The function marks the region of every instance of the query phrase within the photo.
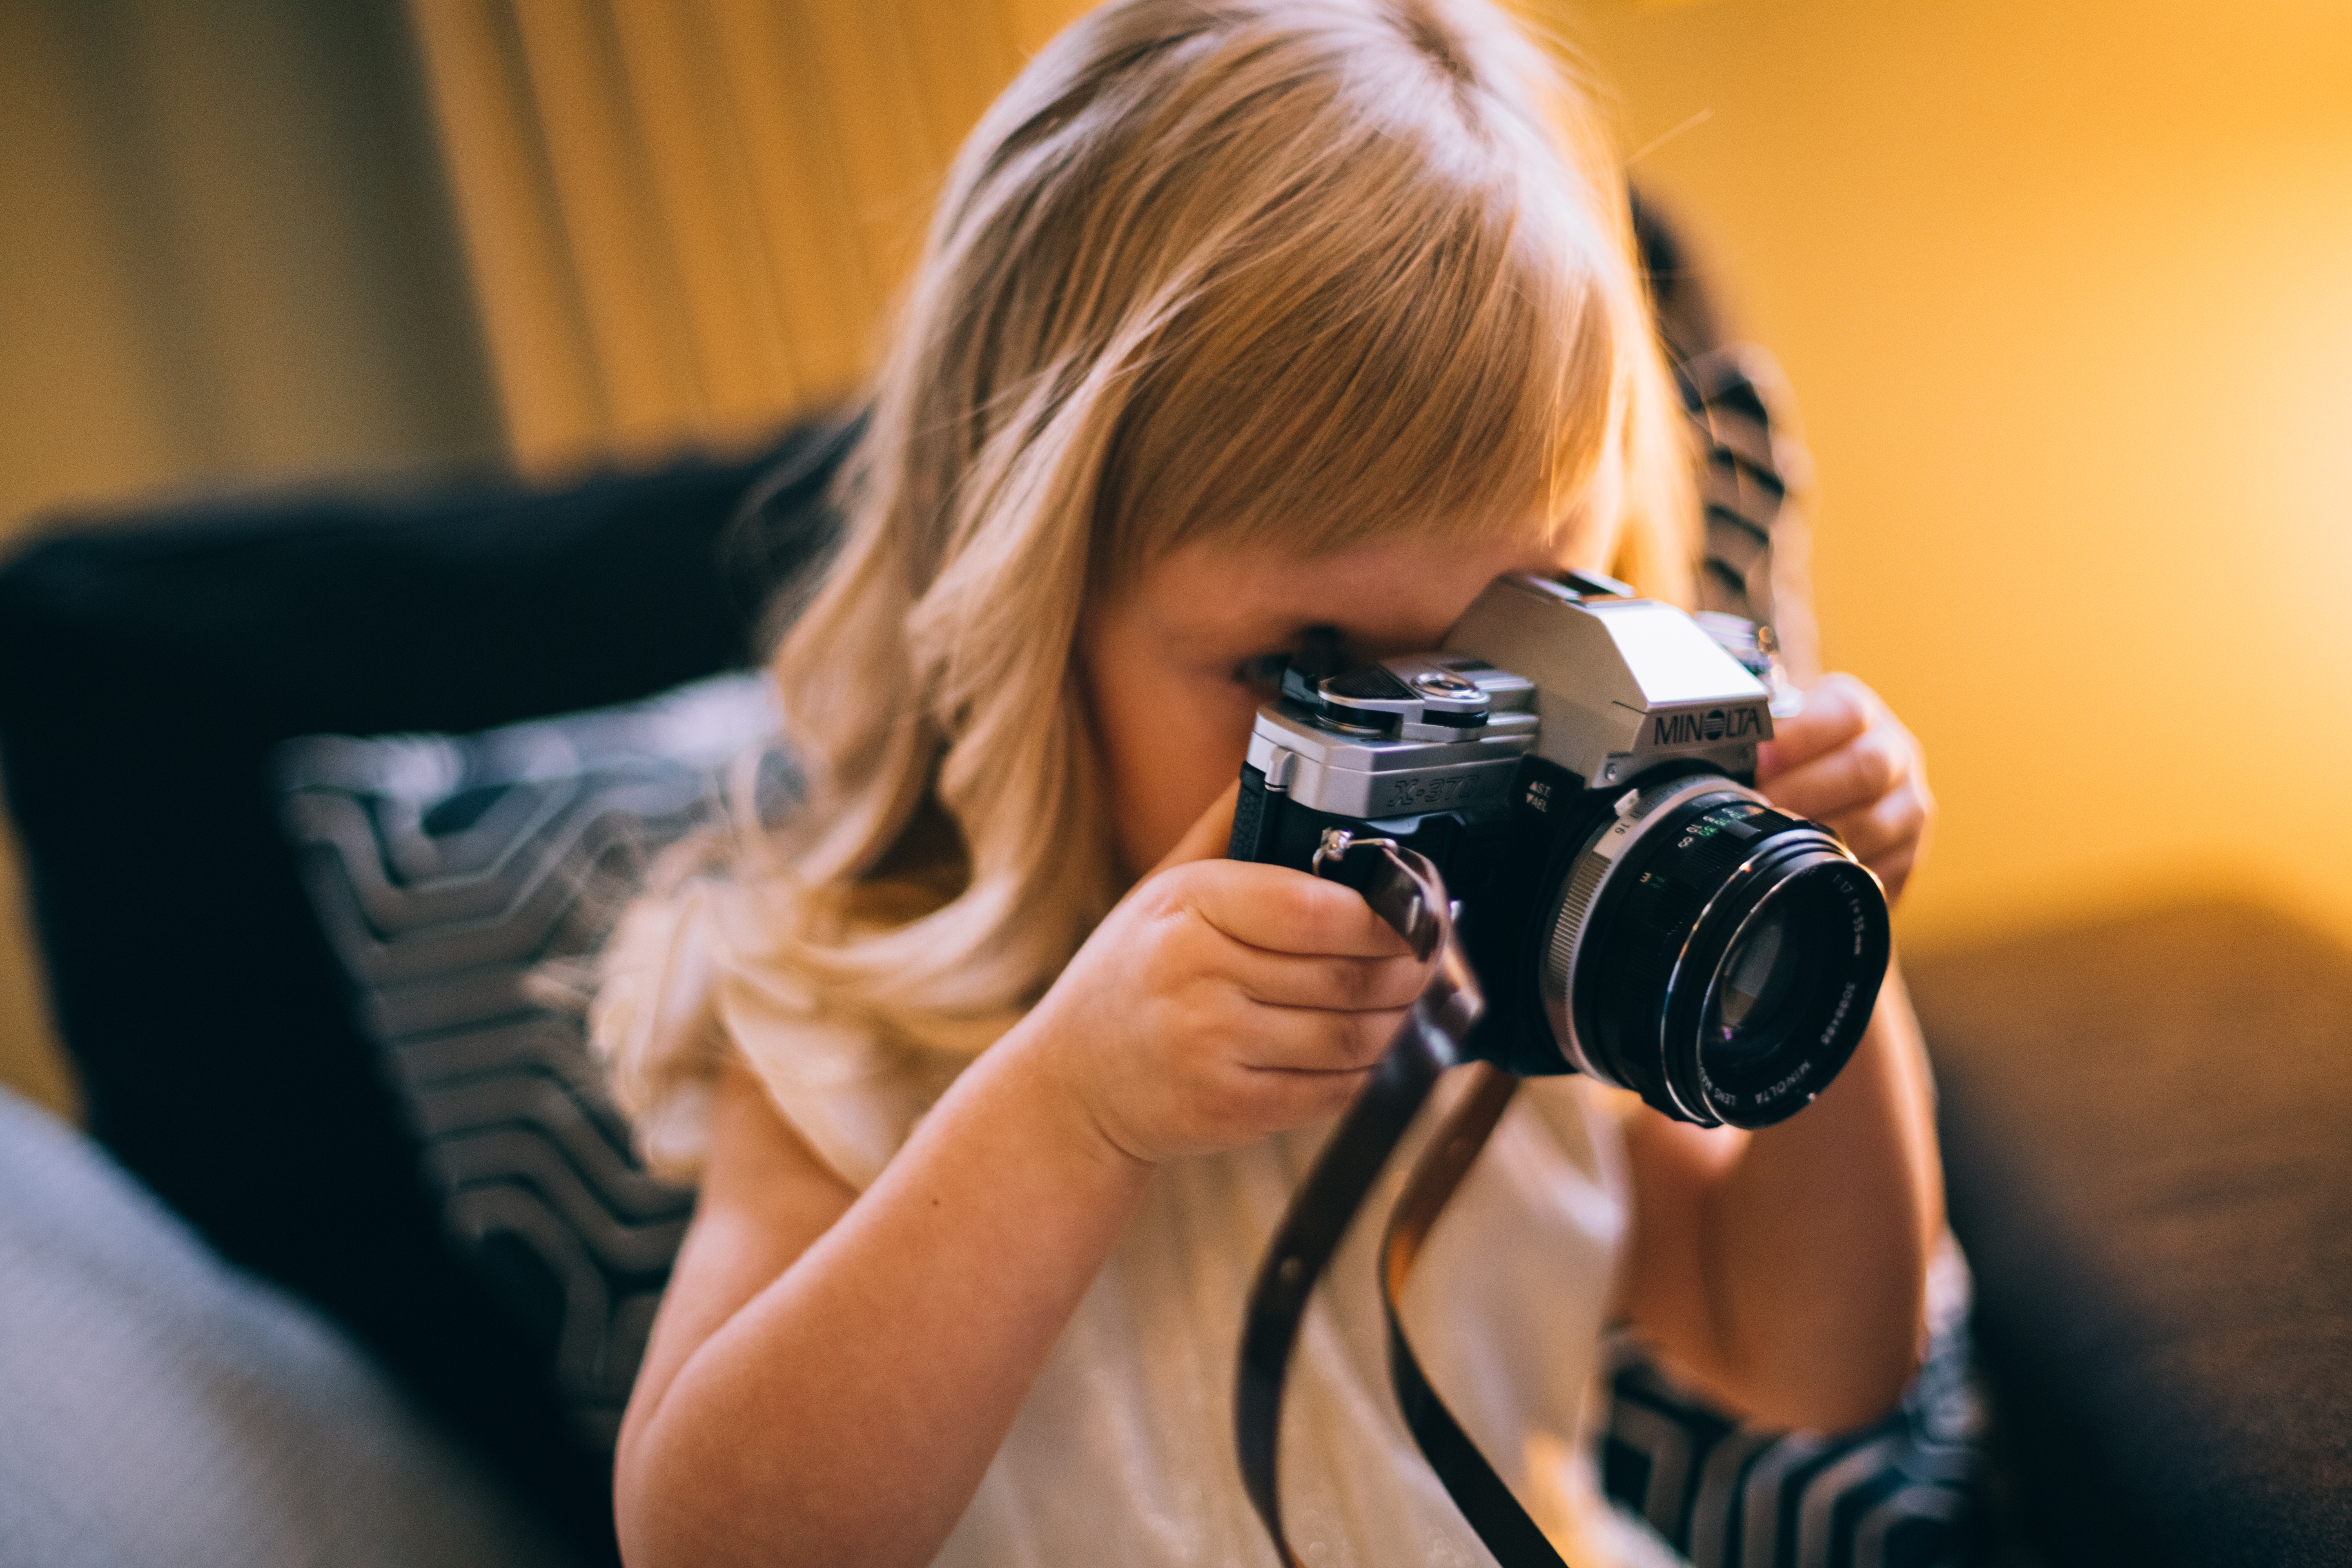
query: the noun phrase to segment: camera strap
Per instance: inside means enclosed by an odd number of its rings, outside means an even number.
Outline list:
[[[1272,1238],[1247,1304],[1235,1392],[1236,1442],[1244,1487],[1286,1568],[1305,1568],[1281,1524],[1277,1466],[1281,1411],[1289,1361],[1314,1285],[1442,1074],[1465,1060],[1463,1047],[1485,1005],[1478,984],[1454,937],[1451,908],[1442,878],[1429,860],[1386,839],[1362,839],[1334,828],[1313,859],[1316,874],[1353,886],[1421,958],[1438,957],[1431,976],[1364,1089],[1339,1121]],[[1475,1063],[1468,1090],[1434,1132],[1391,1212],[1381,1248],[1381,1280],[1391,1381],[1408,1428],[1450,1496],[1503,1568],[1567,1568],[1559,1555],[1432,1388],[1402,1330],[1398,1304],[1429,1231],[1507,1108],[1519,1080],[1489,1064]]]

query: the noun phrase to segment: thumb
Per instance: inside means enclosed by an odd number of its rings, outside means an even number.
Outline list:
[[[1225,857],[1229,848],[1240,784],[1238,779],[1229,784],[1152,869],[1153,873],[1181,864]]]

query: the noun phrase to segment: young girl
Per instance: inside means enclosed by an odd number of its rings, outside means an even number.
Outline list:
[[[1430,647],[1496,574],[1582,565],[1686,597],[1695,521],[1686,452],[1632,259],[1622,180],[1580,94],[1486,0],[1118,0],[1075,25],[1033,62],[972,134],[951,175],[846,493],[847,534],[774,661],[810,794],[785,834],[744,840],[632,912],[612,962],[597,1034],[653,1150],[701,1169],[701,1204],[652,1335],[617,1455],[619,1530],[633,1563],[1235,1564],[1271,1561],[1233,1460],[1231,1389],[1244,1295],[1265,1239],[1328,1125],[1385,1047],[1424,972],[1353,891],[1291,870],[1221,859],[1263,658],[1328,626],[1360,655]],[[1572,1077],[1528,1085],[1440,1226],[1406,1308],[1433,1378],[1492,1460],[1580,1566],[1655,1554],[1598,1502],[1578,1430],[1601,1327],[1620,1318],[1717,1397],[1773,1423],[1844,1427],[1888,1406],[1911,1369],[1939,1198],[1922,1076],[1899,986],[1891,984],[1863,1048],[1817,1105],[1756,1135],[1679,1126]],[[1483,1560],[1391,1407],[1365,1222],[1335,1262],[1296,1360],[1283,1469],[1291,1538],[1312,1561],[1415,1564]],[[1927,807],[1910,737],[1858,683],[1829,678],[1764,756],[1762,787],[1787,809],[1830,821],[1895,889],[1920,844]]]

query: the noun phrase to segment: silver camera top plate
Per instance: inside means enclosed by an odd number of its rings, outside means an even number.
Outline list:
[[[1589,597],[1546,579],[1521,575],[1496,579],[1452,629],[1441,651],[1394,657],[1319,685],[1326,706],[1320,715],[1280,701],[1259,710],[1247,755],[1269,786],[1316,810],[1370,820],[1507,803],[1519,758],[1533,751],[1599,789],[1630,780],[1662,762],[1686,759],[1734,774],[1753,770],[1756,743],[1771,736],[1770,692],[1686,614],[1663,603],[1612,596]]]
[[[1652,600],[1584,596],[1561,584],[1530,575],[1512,575],[1492,583],[1448,634],[1444,647],[1516,671],[1534,682],[1540,727],[1535,752],[1599,787],[1633,778],[1664,760],[1688,758],[1737,773],[1753,769],[1756,743],[1771,737],[1770,692],[1684,611]]]

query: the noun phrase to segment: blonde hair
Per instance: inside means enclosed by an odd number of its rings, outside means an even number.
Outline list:
[[[611,953],[596,1030],[625,1104],[642,1110],[696,1064],[681,1042],[709,1022],[695,996],[716,973],[792,993],[798,1004],[920,1046],[971,1050],[1037,998],[1121,890],[1105,798],[1072,652],[1083,605],[1182,542],[1272,542],[1303,556],[1401,531],[1534,536],[1685,603],[1696,539],[1687,453],[1635,263],[1622,175],[1587,98],[1519,26],[1485,0],[1118,0],[1076,22],[1037,56],[973,131],[954,165],[841,494],[845,532],[772,664],[809,795],[782,834],[740,833],[723,856],[682,867],[630,914]]]

